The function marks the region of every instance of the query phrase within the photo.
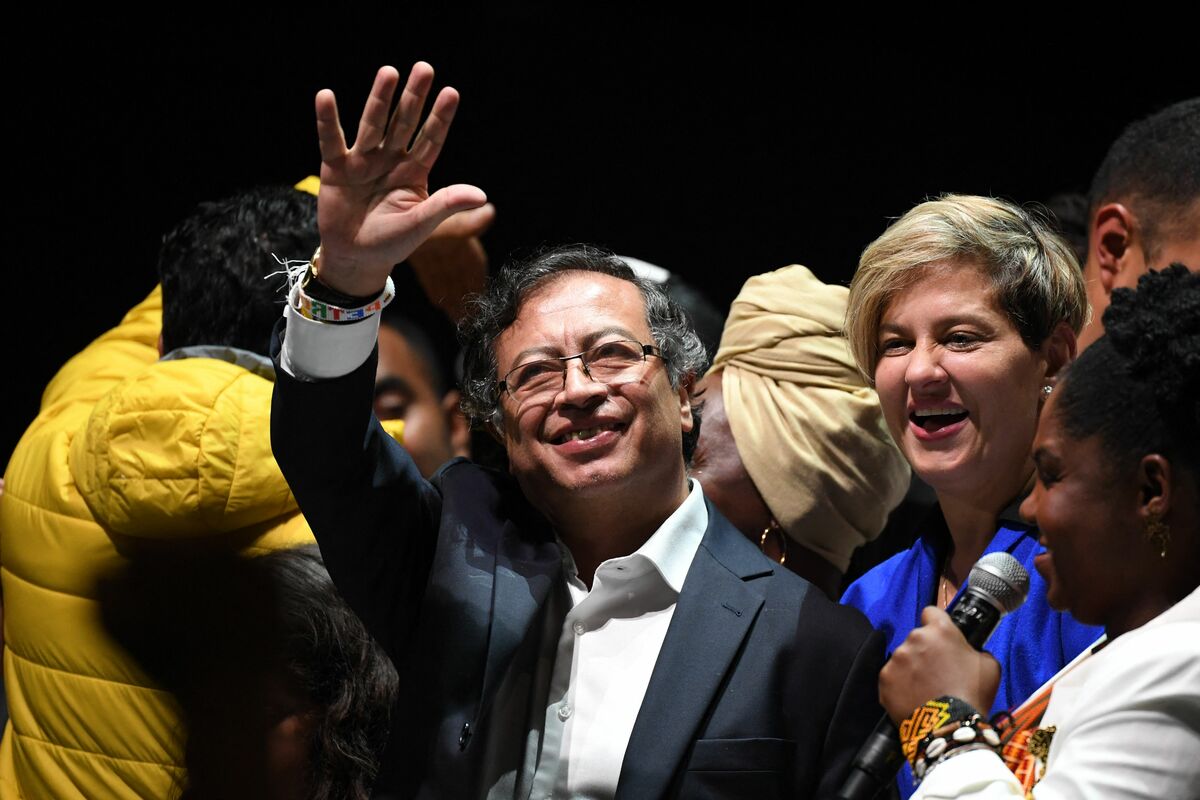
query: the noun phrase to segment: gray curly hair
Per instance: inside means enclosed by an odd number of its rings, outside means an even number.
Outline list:
[[[483,293],[473,298],[471,311],[459,326],[459,337],[463,348],[462,409],[473,424],[498,427],[501,419],[498,390],[498,364],[495,349],[496,338],[516,320],[521,305],[534,290],[565,272],[595,272],[628,281],[638,287],[644,300],[648,325],[662,356],[671,385],[675,389],[685,382],[688,386],[695,426],[683,436],[683,457],[690,459],[700,428],[700,406],[692,387],[695,378],[703,374],[708,358],[705,348],[686,314],[661,287],[636,275],[627,263],[608,250],[587,244],[573,244],[541,250],[526,259],[508,264],[492,278]]]

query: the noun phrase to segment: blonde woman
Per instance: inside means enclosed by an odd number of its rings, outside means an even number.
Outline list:
[[[850,290],[846,330],[857,365],[875,386],[888,428],[915,473],[935,490],[939,503],[912,548],[880,564],[849,587],[842,601],[860,609],[887,638],[891,653],[919,623],[925,606],[948,607],[959,593],[972,566],[985,552],[1008,551],[1032,573],[1027,603],[1001,621],[986,647],[1004,668],[992,711],[1014,707],[1100,636],[1101,629],[1082,624],[1046,604],[1046,583],[1033,571],[1033,559],[1043,550],[1036,527],[1022,522],[1016,508],[1032,486],[1034,466],[1030,453],[1040,410],[1058,371],[1076,354],[1076,337],[1089,312],[1081,273],[1069,247],[1036,218],[1011,203],[989,198],[953,195],[921,204],[907,213],[865,250]],[[912,791],[912,781],[902,774],[899,787],[905,795]]]

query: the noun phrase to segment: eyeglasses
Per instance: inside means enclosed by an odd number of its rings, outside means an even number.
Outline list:
[[[629,340],[618,340],[600,344],[574,355],[535,360],[518,365],[508,372],[497,385],[497,393],[505,391],[518,402],[550,398],[565,387],[568,361],[579,358],[583,371],[591,380],[608,384],[617,383],[636,377],[647,356],[662,357],[660,348]]]

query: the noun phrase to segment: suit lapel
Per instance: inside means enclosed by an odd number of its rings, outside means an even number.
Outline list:
[[[552,535],[536,539],[521,535],[509,522],[498,543],[493,589],[491,620],[482,692],[482,705],[490,705],[517,648],[524,639],[531,623],[545,602],[561,571],[561,553]],[[486,709],[481,707],[481,718]]]
[[[771,574],[753,550],[748,550],[746,541],[710,503],[708,507],[710,524],[690,568],[628,744],[616,793],[616,799],[662,797],[668,790],[764,601],[761,582],[746,583],[748,579]]]

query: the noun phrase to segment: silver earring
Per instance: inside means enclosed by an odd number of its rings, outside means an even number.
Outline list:
[[[1047,384],[1042,387],[1041,392],[1044,398],[1048,398],[1052,394],[1053,390],[1053,386],[1051,384]]]

